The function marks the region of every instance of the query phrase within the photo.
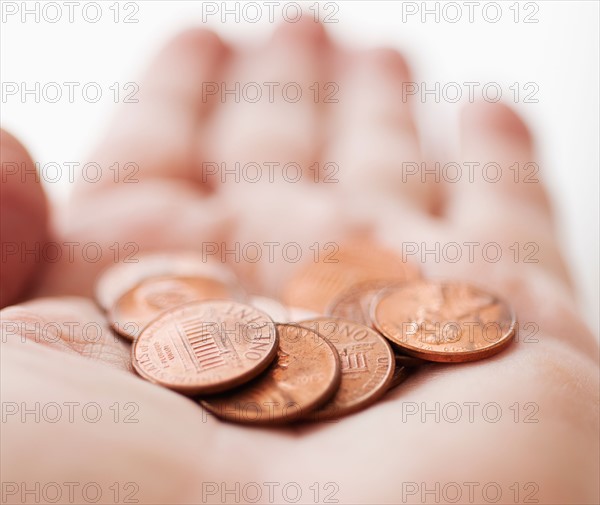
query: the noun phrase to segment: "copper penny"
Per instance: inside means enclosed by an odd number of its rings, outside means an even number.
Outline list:
[[[237,283],[235,276],[225,265],[212,261],[206,261],[200,254],[192,252],[166,252],[162,253],[149,253],[138,256],[130,261],[117,263],[104,270],[96,281],[95,294],[97,302],[107,312],[123,294],[145,279],[158,276],[165,276],[206,277],[218,279],[223,283],[233,286]]]
[[[219,417],[236,422],[254,424],[276,424],[290,422],[306,416],[310,412],[331,398],[340,385],[341,376],[339,355],[333,345],[310,329],[296,325],[278,324],[279,347],[276,361],[259,377],[235,390],[203,399],[201,403],[205,408]]]
[[[388,281],[366,281],[354,285],[343,292],[332,301],[326,310],[327,315],[350,320],[367,326],[372,327],[372,323],[370,319],[370,306],[373,299],[382,289],[390,287],[398,283],[392,283]]]
[[[153,277],[142,281],[119,298],[109,312],[109,320],[113,329],[121,335],[131,340],[135,339],[145,327],[149,323],[163,312],[173,307],[194,301],[202,301],[216,299],[237,299],[236,293],[231,291],[229,287],[218,280],[212,278],[198,277],[170,277]]]
[[[252,307],[234,301],[210,301],[206,302],[195,302],[170,309],[149,324],[135,341],[132,350],[132,362],[137,373],[149,381],[186,394],[203,394],[221,392],[247,382],[265,370],[276,356],[278,339],[275,324],[267,315]]]
[[[381,333],[406,354],[430,361],[443,362],[460,362],[477,360],[488,357],[502,350],[512,341],[516,326],[516,317],[511,307],[496,296],[471,285],[459,282],[420,281],[381,292],[372,302],[371,317],[375,326]]]
[[[340,357],[342,377],[339,389],[330,401],[308,417],[313,420],[324,420],[337,418],[359,410],[373,403],[378,399],[388,390],[392,380],[395,363],[393,351],[387,341],[380,335],[372,329],[354,322],[335,318],[318,318],[297,323],[317,332],[332,343],[337,350]]]
[[[319,262],[309,263],[300,268],[287,284],[283,292],[282,299],[286,305],[305,308],[323,314],[333,299],[355,284],[362,282],[383,280],[388,281],[407,281],[419,278],[418,269],[412,263],[404,262],[396,253],[367,242],[352,242],[340,247],[336,254],[331,257],[325,257]]]

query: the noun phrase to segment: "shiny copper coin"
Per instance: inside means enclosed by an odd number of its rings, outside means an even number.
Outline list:
[[[120,297],[109,312],[108,318],[113,329],[121,335],[131,340],[135,339],[145,327],[149,323],[163,312],[173,307],[194,301],[202,301],[216,299],[237,299],[237,293],[232,291],[229,286],[216,279],[201,277],[153,277],[144,280]]]
[[[259,377],[235,390],[205,398],[201,403],[207,410],[224,419],[241,423],[258,424],[276,424],[290,422],[303,417],[331,398],[340,385],[341,376],[339,356],[335,348],[326,340],[310,329],[296,325],[278,324],[279,347],[276,361]]]
[[[380,335],[372,329],[354,322],[335,318],[318,318],[311,320],[303,321],[298,324],[316,331],[334,345],[340,357],[342,377],[339,389],[330,401],[309,416],[310,420],[322,420],[333,419],[359,410],[373,403],[378,399],[388,390],[392,380],[395,363],[393,351],[387,341]]]
[[[284,288],[282,299],[286,305],[305,308],[323,314],[330,303],[334,299],[347,289],[358,283],[368,281],[407,281],[419,278],[419,272],[415,265],[404,261],[395,253],[377,246],[369,242],[353,242],[342,246],[332,257],[324,257],[322,261],[309,263],[300,268]]]
[[[496,296],[471,285],[459,282],[420,281],[381,292],[372,302],[371,311],[371,318],[376,328],[404,353],[429,361],[444,362],[460,362],[477,360],[488,357],[502,350],[512,341],[516,326],[516,317],[511,307]]]
[[[102,272],[96,283],[95,294],[97,302],[107,312],[123,294],[145,279],[160,276],[207,277],[219,280],[223,283],[233,286],[237,283],[235,276],[225,265],[214,261],[207,261],[199,253],[185,252],[179,252],[149,253],[137,256],[129,261],[117,263]]]
[[[382,289],[391,287],[396,284],[388,281],[366,281],[354,285],[343,292],[332,301],[326,310],[327,315],[350,320],[367,326],[372,327],[372,323],[370,319],[370,306],[373,299]]]
[[[252,307],[234,301],[209,301],[205,302],[195,302],[170,309],[149,324],[135,341],[132,350],[132,362],[137,373],[149,381],[186,394],[203,394],[221,392],[238,386],[254,378],[266,369],[276,356],[278,340],[275,325],[267,315]]]

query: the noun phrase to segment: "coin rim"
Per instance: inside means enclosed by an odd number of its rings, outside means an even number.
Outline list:
[[[280,297],[283,301],[285,305],[300,307],[294,287],[296,283],[306,278],[306,272],[310,272],[313,268],[322,268],[328,264],[322,261],[314,262],[304,261],[298,267],[293,274],[287,281],[281,290]],[[380,241],[376,241],[372,244],[372,248],[376,249],[384,255],[394,256],[410,272],[406,279],[398,280],[400,282],[411,282],[423,279],[423,274],[421,266],[419,263],[408,260],[403,261],[393,247]],[[354,253],[359,249],[363,250],[368,248],[360,238],[355,238],[346,241],[339,245],[338,252],[339,253],[357,257]],[[351,284],[341,291],[337,293],[322,306],[301,307],[318,312],[321,314],[326,314],[327,308],[332,299],[336,298],[345,290],[351,288]],[[338,258],[334,265],[340,266],[340,259]],[[386,280],[382,276],[381,281]],[[380,280],[377,278],[370,280]]]
[[[301,321],[296,324],[303,326],[303,323],[325,320],[346,323],[366,328],[377,336],[384,344],[389,354],[391,366],[388,368],[390,370],[381,387],[372,394],[361,401],[348,408],[342,410],[340,409],[334,414],[329,415],[322,413],[317,409],[303,419],[317,421],[327,421],[341,418],[365,409],[367,407],[372,405],[384,396],[389,389],[392,380],[395,367],[395,355],[392,347],[386,338],[383,337],[379,332],[372,328],[359,323],[341,318],[325,316],[321,316],[316,318]],[[313,414],[317,414],[314,419],[310,419]],[[326,340],[328,339],[319,333],[320,336]]]
[[[239,285],[239,281],[233,270],[225,266],[215,262],[203,261],[200,254],[191,250],[184,250],[182,251],[152,251],[146,252],[138,256],[136,262],[128,262],[122,261],[116,262],[102,269],[96,277],[94,284],[94,298],[97,304],[103,311],[108,312],[113,304],[133,286],[121,292],[116,299],[108,299],[103,293],[103,286],[111,281],[116,274],[114,272],[129,265],[134,265],[133,268],[141,262],[150,260],[151,261],[161,257],[166,258],[170,257],[174,264],[183,257],[196,261],[198,265],[202,265],[208,269],[205,277],[213,277],[207,272],[211,271],[215,272],[214,278],[226,284],[230,282],[232,286],[236,285],[238,290],[243,294],[243,290]],[[140,278],[134,283],[135,285],[149,278],[163,276],[186,276],[181,274],[175,274],[171,271],[166,270],[162,273],[154,273],[146,275]],[[191,277],[198,275],[187,275]],[[169,260],[165,259],[165,263]]]
[[[215,278],[202,276],[170,275],[158,275],[151,276],[141,280],[121,295],[107,311],[106,318],[112,330],[129,341],[134,342],[140,336],[144,329],[157,319],[161,315],[167,311],[183,305],[197,301],[199,302],[225,300],[238,301],[236,298],[229,299],[219,298],[213,298],[201,300],[195,300],[174,306],[163,311],[159,311],[146,325],[139,328],[137,334],[128,333],[124,330],[126,323],[132,323],[139,327],[138,322],[134,321],[128,321],[123,324],[116,316],[116,312],[119,305],[126,296],[130,295],[143,284],[154,280],[177,279],[207,279],[222,283],[228,290],[231,286]],[[236,288],[232,292],[232,296],[240,296],[246,301],[242,292]]]
[[[152,383],[189,396],[195,395],[225,392],[249,381],[261,374],[273,361],[276,357],[279,344],[279,338],[275,322],[266,314],[258,309],[240,302],[229,300],[220,299],[212,300],[191,302],[174,307],[162,313],[144,328],[131,347],[131,359],[133,368],[139,376]],[[215,302],[232,303],[250,308],[266,317],[274,327],[275,338],[270,350],[260,362],[253,368],[246,370],[243,374],[215,384],[197,386],[191,385],[180,385],[168,383],[154,378],[141,369],[138,365],[135,353],[139,342],[144,333],[156,322],[171,315],[173,311],[193,306],[210,304]]]
[[[405,283],[404,285],[382,290],[372,300],[369,312],[371,320],[376,331],[389,341],[395,348],[408,355],[431,362],[448,363],[459,363],[476,361],[490,357],[500,352],[511,344],[514,340],[518,321],[514,307],[502,297],[491,291],[471,282],[451,280],[422,280]],[[511,323],[505,337],[488,347],[482,349],[460,352],[423,351],[399,342],[382,330],[381,325],[376,316],[377,307],[383,298],[395,291],[406,289],[419,284],[432,284],[435,283],[440,285],[457,284],[465,285],[491,295],[507,307],[511,318]]]
[[[334,345],[316,331],[305,327],[295,323],[275,323],[278,336],[280,331],[280,327],[285,326],[301,328],[312,332],[328,346],[331,351],[334,358],[334,379],[328,383],[328,387],[314,400],[308,406],[303,405],[300,412],[267,420],[260,419],[256,420],[241,420],[236,417],[230,417],[226,415],[221,415],[210,403],[210,397],[200,399],[200,405],[211,413],[220,419],[240,424],[257,425],[274,425],[287,424],[303,418],[327,403],[335,394],[338,390],[341,383],[341,363],[338,351]],[[250,386],[253,381],[260,381],[262,373],[241,387]],[[227,395],[228,392],[235,393],[235,390],[223,392]],[[269,373],[268,369],[263,373]],[[278,345],[281,340],[280,336]]]
[[[363,291],[371,285],[382,284],[382,287],[374,294],[373,299],[383,290],[402,285],[413,281],[396,281],[374,280],[370,280],[366,281],[362,281],[354,284],[339,294],[331,300],[325,310],[325,316],[335,317],[343,320],[344,318],[333,312],[341,303],[353,293]],[[369,305],[367,317],[370,319],[370,305]],[[371,320],[370,328],[375,329]]]

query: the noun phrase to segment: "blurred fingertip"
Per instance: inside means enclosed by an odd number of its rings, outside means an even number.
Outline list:
[[[37,215],[45,213],[47,204],[44,192],[39,177],[37,177],[33,160],[26,148],[21,144],[17,138],[5,130],[0,128],[0,155],[2,179],[1,189],[2,195],[2,205],[14,205],[15,200],[26,211]]]
[[[463,108],[461,116],[461,129],[470,133],[474,133],[480,135],[492,135],[507,138],[526,144],[532,144],[532,136],[526,124],[516,111],[504,103],[496,102],[478,101],[480,102],[469,103]]]
[[[364,58],[367,64],[374,66],[380,73],[384,73],[388,76],[404,82],[411,80],[411,72],[410,67],[404,55],[395,49],[387,47],[381,47],[370,50],[364,54]]]
[[[323,24],[319,21],[315,21],[312,15],[305,13],[296,22],[288,21],[284,21],[274,30],[273,39],[276,42],[286,42],[301,45],[323,46],[327,44],[329,40],[327,32]]]
[[[215,53],[224,53],[228,52],[228,47],[219,35],[213,31],[205,28],[194,27],[183,31],[174,36],[165,46],[164,52],[169,53],[185,51],[189,51],[197,54],[206,52]]]
[[[0,185],[0,235],[2,243],[3,253],[0,275],[0,282],[2,286],[0,293],[0,306],[5,306],[15,301],[28,287],[39,266],[38,261],[24,261],[22,257],[23,248],[28,251],[35,251],[37,246],[46,240],[48,223],[46,198],[32,159],[25,147],[12,135],[4,130],[0,130],[0,153],[2,181]]]

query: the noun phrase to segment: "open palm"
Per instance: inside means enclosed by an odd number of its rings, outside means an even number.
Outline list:
[[[208,31],[194,30],[179,36],[160,53],[140,87],[139,103],[124,104],[112,128],[91,159],[106,168],[118,162],[122,172],[104,170],[101,182],[80,182],[65,213],[55,216],[53,240],[65,247],[61,261],[5,265],[1,274],[4,306],[26,290],[39,298],[2,310],[2,464],[3,498],[9,503],[22,500],[23,483],[53,499],[55,482],[62,491],[61,502],[89,502],[101,491],[99,502],[184,503],[239,502],[290,503],[413,503],[428,502],[489,503],[512,503],[535,499],[542,503],[598,503],[598,418],[597,343],[578,315],[552,226],[550,209],[542,187],[505,177],[498,183],[460,181],[445,185],[428,178],[403,176],[402,162],[423,160],[411,111],[402,94],[402,83],[411,79],[402,57],[392,50],[353,52],[334,46],[318,24],[301,22],[278,30],[265,48],[233,50]],[[408,244],[497,242],[505,253],[514,242],[539,244],[536,264],[517,262],[507,254],[494,263],[479,255],[454,262],[429,260],[422,270],[428,275],[472,280],[502,295],[516,307],[521,331],[514,346],[489,360],[463,365],[427,365],[371,408],[335,422],[275,429],[258,429],[221,422],[202,410],[194,401],[141,380],[130,371],[129,346],[109,332],[105,319],[92,300],[94,280],[103,267],[135,250],[206,250],[206,242],[241,250],[249,243],[278,243],[273,262],[266,255],[256,263],[231,254],[226,258],[249,291],[277,295],[298,265],[279,253],[286,243],[298,243],[306,260],[327,244],[359,235],[404,253]],[[512,111],[500,104],[474,104],[465,109],[461,123],[461,159],[508,165],[532,161],[532,142],[526,127]],[[44,239],[45,210],[39,187],[8,177],[3,182],[3,242],[28,243]],[[234,89],[236,83],[298,83],[304,93],[298,101],[281,99],[281,85],[275,88],[274,100],[236,100],[206,83]],[[100,244],[103,258],[95,263],[78,253],[69,258],[65,243]],[[11,137],[3,133],[2,159],[31,163],[24,149]],[[272,179],[264,175],[255,183],[249,165],[237,180],[220,167],[234,169],[235,163],[274,167]],[[281,168],[291,161],[303,169],[297,183],[294,174]],[[25,219],[24,223],[7,226],[4,219]]]

